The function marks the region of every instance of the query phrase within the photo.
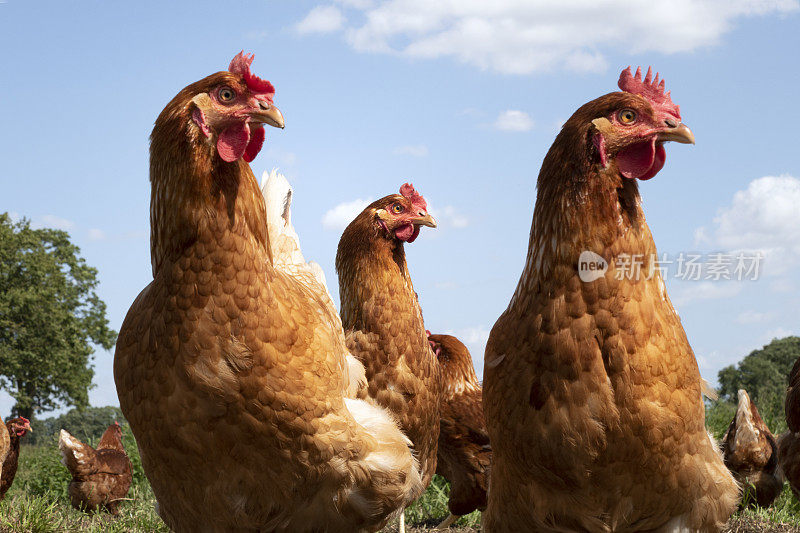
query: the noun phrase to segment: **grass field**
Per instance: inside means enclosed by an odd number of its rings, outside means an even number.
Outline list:
[[[88,515],[71,508],[67,495],[68,473],[61,463],[55,439],[50,443],[33,446],[23,446],[18,474],[14,484],[0,506],[0,533],[22,532],[51,533],[71,532],[122,533],[168,532],[155,511],[153,494],[144,475],[134,441],[128,429],[124,425],[124,443],[130,455],[134,471],[134,479],[128,498],[120,507],[120,513],[116,518],[106,514]],[[779,498],[770,508],[750,510],[735,514],[725,532],[734,533],[779,532],[800,532],[800,503],[793,496],[787,485]],[[448,486],[444,480],[437,477],[422,498],[406,511],[407,532],[412,533],[429,531],[448,514],[447,507]],[[721,404],[709,410],[707,417],[709,428],[717,437],[721,436],[733,415],[733,406]],[[450,530],[454,533],[480,532],[480,513],[476,512],[463,518]],[[773,422],[780,427],[780,419]]]

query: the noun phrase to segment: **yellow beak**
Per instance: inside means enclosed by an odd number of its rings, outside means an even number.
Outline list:
[[[274,127],[283,129],[285,126],[284,119],[281,112],[276,106],[267,104],[266,102],[260,102],[260,109],[257,111],[251,112],[250,115],[252,122],[267,124]]]
[[[426,212],[420,212],[420,216],[411,219],[411,222],[415,225],[422,225],[427,226],[432,228],[436,228],[437,226],[436,220],[429,214]]]
[[[682,123],[679,123],[676,127],[667,129],[662,131],[658,134],[658,141],[672,141],[687,144],[695,144],[695,137],[689,127]]]

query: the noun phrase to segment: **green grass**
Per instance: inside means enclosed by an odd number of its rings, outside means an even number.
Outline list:
[[[137,448],[128,427],[123,424],[123,440],[133,466],[133,482],[126,501],[121,502],[119,516],[113,517],[105,513],[92,515],[73,509],[70,504],[67,492],[70,476],[62,463],[55,436],[43,444],[22,446],[18,471],[14,483],[0,504],[0,533],[23,532],[48,533],[73,532],[114,533],[131,532],[136,533],[169,531],[155,512],[154,505],[155,499],[143,472]]]
[[[121,503],[118,516],[113,517],[105,513],[89,514],[73,509],[70,504],[67,492],[70,476],[60,461],[60,457],[55,436],[42,444],[22,446],[17,476],[4,501],[0,502],[0,533],[58,533],[65,532],[120,533],[125,532],[136,533],[165,532],[169,531],[155,511],[155,499],[143,471],[137,448],[127,425],[123,425],[123,441],[133,466],[133,481],[127,500]],[[431,526],[437,524],[448,515],[447,502],[449,487],[444,479],[437,476],[424,495],[406,510],[406,520],[408,525]],[[475,512],[460,519],[456,525],[462,527],[476,527],[480,522],[480,513]]]
[[[91,515],[72,509],[67,494],[67,485],[70,478],[65,467],[61,465],[55,437],[41,444],[23,446],[17,477],[5,500],[0,503],[0,533],[23,532],[48,533],[72,532],[121,533],[168,532],[155,511],[155,499],[144,474],[137,448],[127,425],[123,425],[124,444],[133,464],[133,482],[127,500],[121,504],[119,516],[113,517],[105,513]],[[746,533],[759,531],[800,532],[800,504],[787,485],[772,507],[748,509],[734,515],[726,531],[733,533]],[[449,514],[447,507],[449,486],[443,478],[436,476],[425,494],[405,511],[408,532],[423,531],[437,524]],[[707,427],[717,439],[722,437],[735,412],[735,405],[718,401],[707,408]],[[459,531],[478,531],[480,527],[480,512],[475,512],[459,519],[453,528]],[[385,531],[395,531],[391,525]],[[776,422],[777,416],[770,420]]]

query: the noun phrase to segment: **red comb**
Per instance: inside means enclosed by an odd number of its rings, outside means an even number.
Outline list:
[[[680,118],[679,106],[674,104],[671,99],[669,90],[665,93],[665,82],[662,78],[659,83],[659,75],[657,72],[654,80],[652,77],[652,68],[648,67],[647,75],[642,80],[641,71],[641,67],[637,67],[636,75],[632,75],[630,66],[621,72],[618,84],[619,88],[626,92],[639,95],[651,102],[651,104],[679,118]]]
[[[20,416],[19,419],[28,424],[30,424],[30,422],[27,418]]]
[[[231,60],[228,70],[232,73],[242,76],[249,89],[256,95],[271,101],[275,91],[274,86],[268,81],[260,78],[251,72],[250,67],[254,59],[254,54],[246,54],[242,51]]]
[[[405,197],[411,200],[412,204],[420,207],[423,209],[427,210],[427,204],[423,197],[414,189],[413,185],[409,183],[404,183],[400,188],[400,194]]]

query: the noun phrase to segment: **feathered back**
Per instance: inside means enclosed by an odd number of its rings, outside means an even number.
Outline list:
[[[3,464],[9,452],[11,446],[9,433],[5,423],[4,424],[1,417],[0,420],[0,476],[2,476],[2,470]]]
[[[744,389],[739,389],[738,394],[738,406],[736,414],[724,436],[722,444],[726,465],[733,470],[764,468],[771,459],[774,464],[776,459],[772,457],[776,452],[776,441]]]
[[[341,319],[328,289],[324,272],[318,263],[312,261],[306,262],[302,253],[298,235],[291,222],[291,206],[293,190],[283,174],[274,169],[270,172],[263,172],[261,190],[265,200],[269,251],[273,267],[295,279],[322,302],[334,329],[338,331],[342,329]],[[353,398],[366,384],[365,371],[363,365],[348,352],[344,355],[348,365],[347,387],[346,396]]]
[[[91,473],[92,467],[92,461],[96,453],[95,449],[90,446],[85,444],[74,437],[66,430],[62,429],[59,436],[59,447],[62,457],[61,461],[67,468],[74,478]]]
[[[335,313],[335,306],[328,290],[325,275],[320,265],[312,261],[306,262],[300,248],[299,238],[291,222],[291,204],[293,191],[286,178],[275,169],[270,172],[263,173],[261,188],[266,203],[267,217],[267,228],[269,237],[270,251],[274,267],[294,277],[314,292],[328,300]]]
[[[790,372],[789,379],[789,383],[786,395],[785,404],[785,410],[786,418],[789,429],[793,432],[800,432],[800,358],[798,358]]]

